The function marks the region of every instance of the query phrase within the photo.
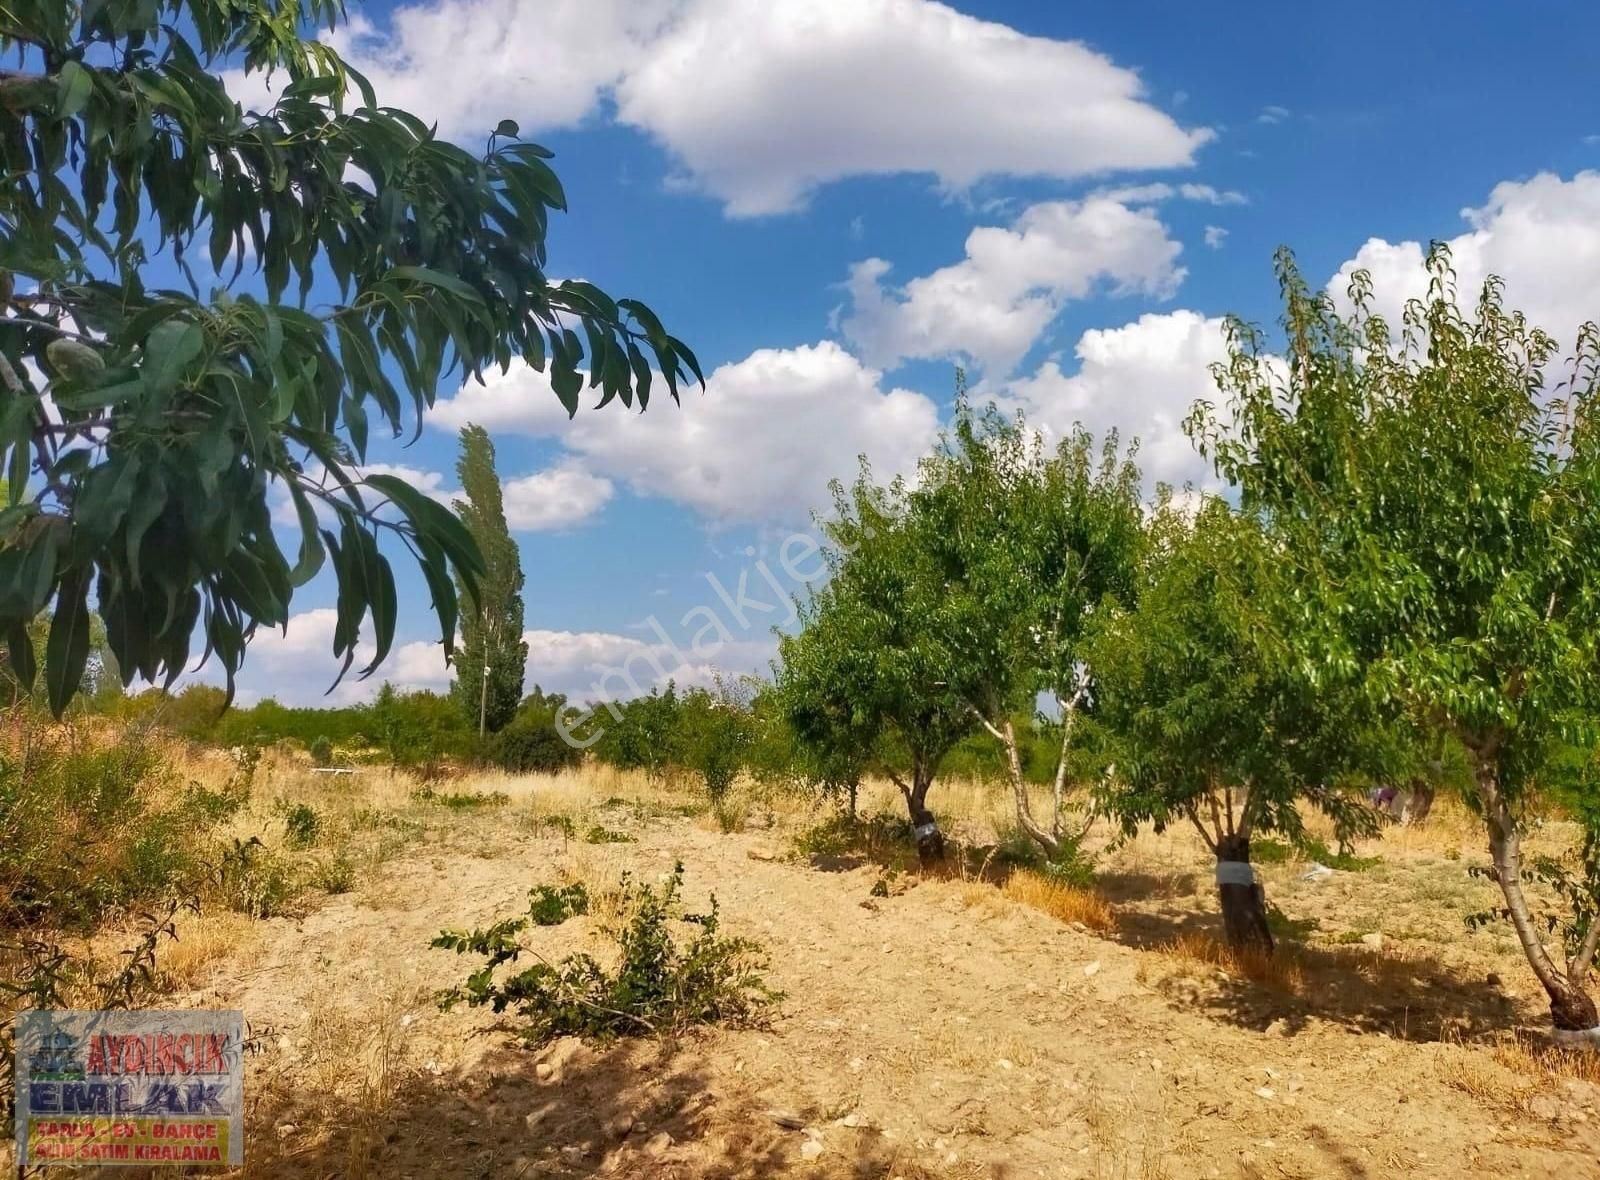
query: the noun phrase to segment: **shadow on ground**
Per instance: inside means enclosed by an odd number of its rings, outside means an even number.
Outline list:
[[[1463,977],[1459,970],[1418,949],[1391,944],[1382,948],[1316,945],[1280,936],[1276,955],[1284,980],[1263,982],[1239,973],[1198,964],[1152,983],[1174,1005],[1259,1031],[1273,1025],[1289,1036],[1314,1019],[1341,1025],[1353,1031],[1418,1042],[1485,1039],[1516,1027],[1527,1014],[1491,980]],[[1143,952],[1169,950],[1180,938],[1223,940],[1221,916],[1173,906],[1164,910],[1119,911],[1118,941]]]
[[[831,1127],[819,1112],[808,1112],[826,1132],[826,1152],[812,1163],[802,1153],[808,1134],[780,1124],[752,1097],[720,1092],[700,1066],[692,1040],[589,1047],[568,1040],[539,1053],[510,1044],[489,1050],[470,1074],[410,1075],[390,1091],[331,1108],[325,1100],[277,1086],[260,1096],[251,1112],[247,1175],[278,1178],[377,1177],[419,1180],[603,1176],[631,1180],[751,1180],[790,1175],[875,1180],[904,1170],[893,1147],[871,1130]]]

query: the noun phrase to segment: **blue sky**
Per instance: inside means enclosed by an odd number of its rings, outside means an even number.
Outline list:
[[[659,669],[688,681],[764,667],[786,610],[738,606],[741,575],[754,601],[773,606],[816,569],[802,534],[831,477],[850,477],[861,452],[884,474],[911,470],[948,412],[954,363],[966,364],[981,393],[1057,433],[1075,422],[1141,436],[1148,475],[1179,482],[1206,477],[1177,427],[1221,350],[1218,316],[1275,317],[1271,251],[1289,243],[1316,284],[1361,264],[1373,270],[1382,304],[1394,309],[1418,285],[1420,242],[1452,238],[1464,282],[1504,274],[1511,298],[1562,340],[1600,311],[1600,171],[1600,120],[1585,52],[1600,33],[1600,11],[1574,3],[1459,4],[1444,21],[1435,6],[1355,3],[1338,6],[1114,4],[891,0],[428,0],[411,6],[359,5],[334,42],[377,83],[380,100],[415,110],[467,145],[505,116],[554,150],[571,208],[552,228],[551,272],[644,299],[697,351],[711,381],[677,407],[658,399],[641,419],[612,406],[566,423],[541,377],[518,369],[485,389],[441,388],[439,409],[415,446],[376,442],[369,456],[443,495],[452,487],[456,427],[480,420],[494,433],[528,580],[529,679],[583,698],[647,686]],[[314,702],[332,677],[330,586],[313,584],[285,635],[260,636],[240,680],[246,695]],[[448,683],[421,581],[403,570],[402,647],[372,682],[342,686],[340,699],[360,698],[382,679],[431,688]],[[246,99],[267,102],[259,79],[235,79]]]

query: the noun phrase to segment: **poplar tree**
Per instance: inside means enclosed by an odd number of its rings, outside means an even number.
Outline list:
[[[498,731],[513,719],[521,700],[528,649],[523,636],[524,608],[521,593],[525,581],[518,546],[510,533],[504,512],[502,486],[496,470],[494,444],[483,427],[471,423],[461,430],[457,473],[465,496],[453,505],[483,558],[484,571],[479,577],[475,601],[464,581],[459,588],[466,606],[462,613],[460,646],[455,659],[456,674],[451,693],[479,730]]]

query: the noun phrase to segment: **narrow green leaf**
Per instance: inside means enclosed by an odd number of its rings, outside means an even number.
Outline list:
[[[93,92],[93,71],[76,61],[68,61],[61,69],[58,85],[57,117],[64,120],[73,118],[87,106]]]
[[[59,718],[81,684],[90,649],[90,623],[87,599],[91,577],[86,570],[74,568],[68,570],[61,578],[47,644],[46,675],[47,698],[52,714]]]

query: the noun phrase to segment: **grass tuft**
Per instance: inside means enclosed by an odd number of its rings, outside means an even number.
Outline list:
[[[1169,956],[1192,963],[1212,967],[1276,990],[1295,995],[1303,995],[1307,985],[1305,972],[1297,957],[1290,953],[1269,954],[1253,949],[1237,949],[1209,936],[1189,934],[1179,936],[1164,949]]]
[[[1010,875],[1003,888],[1004,895],[1011,900],[1038,910],[1067,923],[1079,923],[1092,930],[1106,934],[1116,929],[1115,911],[1103,898],[1089,890],[1050,879],[1031,870],[1020,870]]]

